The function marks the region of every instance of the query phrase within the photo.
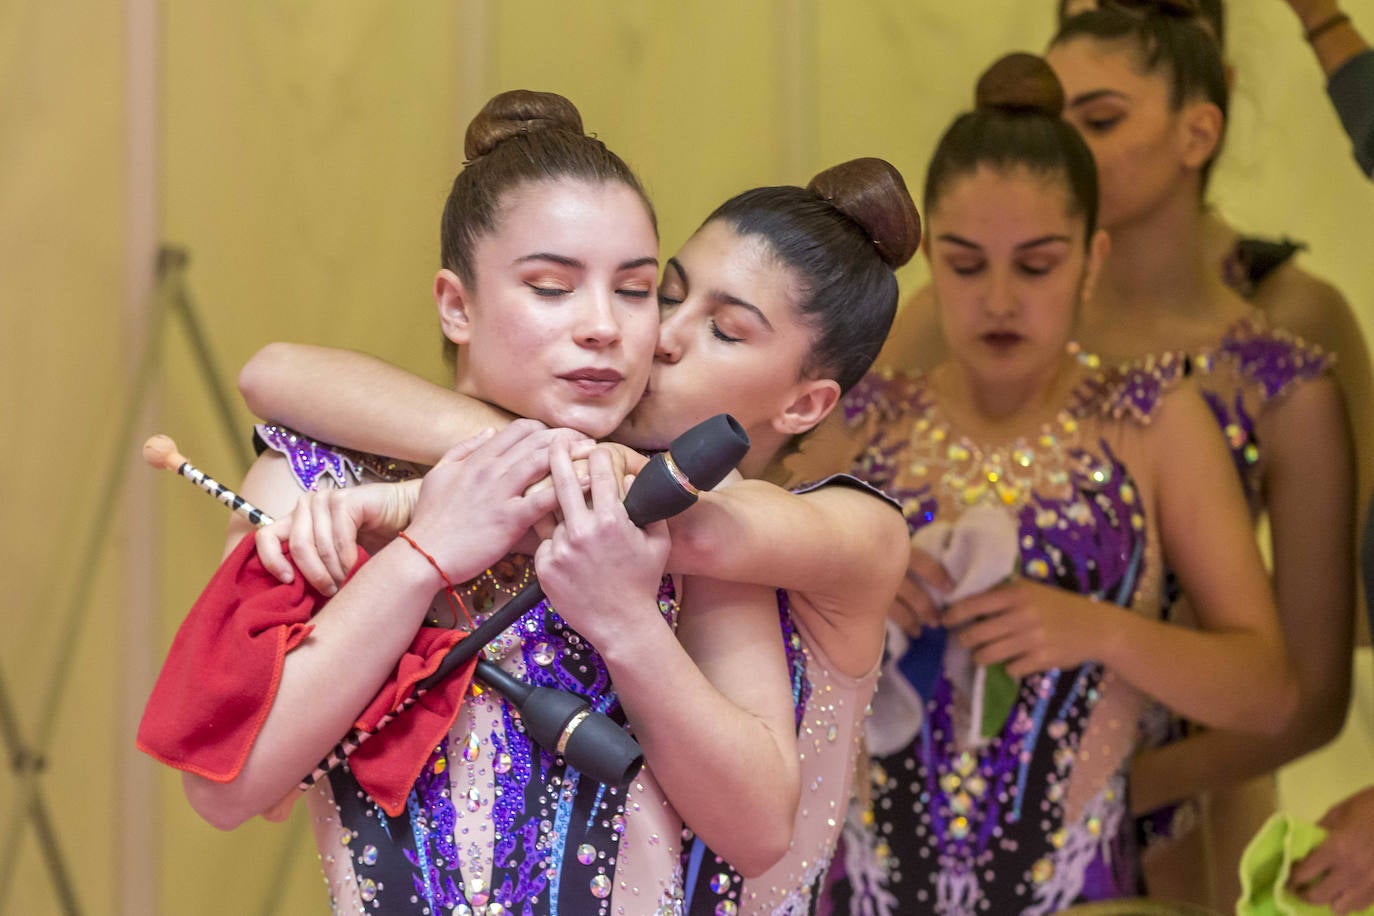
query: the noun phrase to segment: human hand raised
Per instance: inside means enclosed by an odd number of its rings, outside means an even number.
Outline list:
[[[1336,0],[1283,0],[1298,17],[1305,30],[1310,29],[1340,12]]]
[[[659,521],[641,530],[630,520],[623,506],[624,490],[610,453],[599,446],[587,457],[591,491],[585,497],[565,443],[554,444],[549,467],[562,518],[551,537],[541,543],[535,555],[535,567],[541,584],[558,614],[603,652],[614,639],[631,640],[637,627],[662,623],[657,610],[658,589],[671,545],[666,522]]]
[[[356,562],[358,544],[372,552],[392,539],[408,522],[420,485],[417,480],[398,483],[374,483],[351,488],[318,490],[303,494],[290,514],[258,530],[255,535],[257,553],[264,567],[284,583],[293,582],[297,568],[310,585],[325,595],[334,595]],[[283,554],[283,544],[289,544],[290,559]],[[470,447],[475,449],[478,440],[470,440]]]
[[[1333,806],[1318,823],[1329,832],[1326,839],[1293,868],[1289,886],[1309,903],[1329,906],[1337,916],[1353,913],[1374,905],[1374,784]]]
[[[430,554],[452,581],[461,582],[476,576],[507,554],[539,518],[551,512],[560,502],[554,489],[531,490],[531,485],[548,474],[551,450],[586,440],[585,435],[569,429],[551,429],[534,420],[519,419],[469,450],[465,442],[449,452],[424,476],[407,533]]]
[[[957,602],[947,609],[941,620],[969,652],[977,665],[1005,663],[1008,674],[1016,680],[1039,671],[1074,666],[1101,656],[1115,605],[1099,602],[1060,589],[1019,578]]]
[[[571,442],[570,453],[573,467],[579,480],[585,481],[589,479],[588,458],[593,449],[601,449],[609,455],[612,462],[614,479],[619,480],[636,475],[648,464],[649,457],[625,445],[611,442],[598,442],[588,439]],[[551,537],[560,519],[560,513],[556,509],[551,513],[542,517],[532,527],[530,537],[523,541],[516,548],[518,552],[533,554],[539,543]],[[553,486],[552,476],[546,476],[530,486],[527,495]]]

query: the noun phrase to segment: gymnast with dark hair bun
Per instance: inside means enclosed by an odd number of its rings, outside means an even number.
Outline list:
[[[740,821],[757,802],[739,783],[727,784],[714,767],[691,770],[645,743],[646,773],[657,776],[689,832],[660,835],[660,848],[681,847],[678,895],[663,910],[703,914],[814,913],[850,795],[865,712],[878,674],[887,610],[907,562],[905,525],[895,505],[836,466],[784,490],[781,461],[866,373],[886,334],[898,299],[894,270],[917,251],[921,221],[900,174],[885,161],[865,157],[825,169],[806,185],[748,189],[719,206],[666,264],[658,292],[661,321],[654,362],[645,396],[612,433],[615,442],[641,450],[660,450],[689,424],[722,410],[736,416],[753,441],[738,480],[703,496],[695,507],[670,520],[669,571],[688,574],[683,593],[701,595],[702,577],[767,587],[775,602],[771,631],[752,640],[713,634],[712,621],[730,620],[739,610],[724,603],[680,615],[679,636],[693,646],[708,645],[746,666],[780,648],[788,658],[801,793],[780,860],[769,864],[751,836],[719,830],[719,824]],[[273,344],[246,367],[240,383],[252,408],[318,436],[430,463],[456,438],[470,434],[471,400],[357,353]],[[715,745],[732,766],[751,766],[750,750],[722,722]],[[625,645],[626,636],[593,619],[582,632],[593,645]],[[359,487],[323,516],[342,519],[335,532],[359,525],[347,501],[371,498]],[[291,537],[292,556],[308,568],[313,539]],[[771,689],[771,665],[753,672],[760,689]],[[703,803],[695,812],[674,798],[680,789]],[[324,526],[316,553],[331,554],[334,548]],[[638,733],[645,724],[627,702],[628,720]],[[668,784],[668,772],[680,773],[690,786]],[[697,813],[715,809],[717,830]],[[652,649],[645,647],[639,659],[653,664]],[[631,901],[623,912],[644,912]]]
[[[1172,851],[1166,846],[1150,853],[1151,890],[1223,908],[1239,897],[1239,854],[1276,806],[1273,769],[1329,741],[1340,731],[1349,699],[1355,581],[1353,551],[1356,490],[1350,428],[1329,353],[1295,335],[1224,286],[1204,259],[1205,210],[1201,205],[1206,179],[1225,135],[1228,94],[1220,47],[1191,0],[1111,5],[1066,20],[1047,53],[1069,96],[1065,116],[1081,130],[1097,161],[1103,189],[1102,222],[1114,244],[1096,295],[1083,311],[1078,331],[1080,345],[1108,362],[1175,350],[1188,353],[1195,377],[1230,449],[1254,519],[1266,515],[1272,547],[1273,582],[1288,652],[1298,675],[1301,704],[1289,727],[1266,741],[1215,728],[1143,753],[1133,773],[1135,804],[1142,814],[1210,792],[1205,848],[1199,831]],[[1187,832],[1189,821],[1163,809],[1153,822],[1166,837]],[[1171,618],[1187,623],[1194,598],[1185,588],[1170,610]],[[1348,343],[1361,356],[1358,335]]]
[[[1071,333],[1107,255],[1107,236],[1097,227],[1098,181],[1091,153],[1078,132],[1060,117],[1066,95],[1044,59],[1020,53],[999,60],[979,79],[976,109],[957,118],[940,140],[929,167],[924,196],[931,275],[951,356],[925,373],[873,373],[844,400],[844,412],[798,454],[794,466],[850,459],[855,472],[901,501],[912,533],[911,565],[889,628],[889,654],[866,733],[873,759],[844,832],[830,890],[835,912],[867,915],[1051,914],[1081,902],[1134,897],[1141,888],[1128,781],[1146,707],[1153,701],[1212,726],[1267,734],[1284,727],[1296,696],[1265,574],[1230,458],[1178,355],[1105,366],[1070,350]],[[1198,627],[1180,627],[1159,616],[1167,566],[1196,600]]]

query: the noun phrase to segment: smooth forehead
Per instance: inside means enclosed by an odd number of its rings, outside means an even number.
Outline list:
[[[945,232],[966,236],[1030,237],[1050,233],[1069,235],[1076,238],[1084,232],[1084,216],[1075,212],[1074,201],[1066,174],[1032,169],[1023,165],[1000,167],[983,164],[972,171],[960,175],[948,182],[930,210],[931,236],[937,242]]]
[[[564,253],[575,251],[585,255],[602,254],[616,261],[656,255],[657,235],[649,209],[638,191],[618,181],[591,181],[573,178],[559,178],[524,183],[508,191],[502,198],[496,228],[483,241],[495,248],[549,248]]]
[[[784,298],[787,305],[795,303],[801,283],[796,271],[783,260],[766,237],[757,233],[742,234],[726,219],[714,219],[705,224],[685,242],[675,259],[688,274],[688,281],[694,284],[708,283],[714,286],[725,285],[736,287],[724,291],[747,298],[765,295]]]
[[[1063,86],[1066,97],[1066,108],[1070,109],[1087,94],[1107,90],[1115,90],[1133,98],[1167,94],[1166,78],[1158,67],[1153,72],[1147,67],[1143,51],[1131,37],[1099,38],[1088,35],[1076,35],[1049,47],[1044,57]]]

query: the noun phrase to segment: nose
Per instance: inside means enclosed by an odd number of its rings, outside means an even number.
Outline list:
[[[675,311],[661,318],[655,351],[655,361],[673,364],[679,361],[682,355],[682,333],[680,311]]]
[[[579,344],[585,347],[598,349],[610,346],[620,340],[621,330],[619,317],[614,300],[614,292],[606,291],[592,294],[584,298],[580,305],[574,330],[574,334]]]
[[[1005,319],[1014,316],[1018,310],[1017,295],[1009,271],[1001,270],[992,270],[985,302],[985,310],[990,318]]]

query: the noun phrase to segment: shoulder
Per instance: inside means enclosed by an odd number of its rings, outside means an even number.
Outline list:
[[[1244,380],[1259,387],[1264,402],[1280,396],[1299,383],[1316,379],[1327,373],[1333,362],[1333,356],[1323,348],[1290,331],[1275,326],[1259,313],[1253,313],[1231,325],[1214,347],[1196,356],[1197,369],[1207,374],[1222,363],[1231,364]]]
[[[1362,342],[1358,321],[1349,303],[1340,291],[1329,282],[1306,271],[1290,262],[1271,274],[1257,290],[1253,301],[1263,312],[1267,321],[1274,327],[1288,329],[1304,339],[1335,353],[1354,342]]]
[[[1184,353],[1168,351],[1104,367],[1093,367],[1079,387],[1077,413],[1127,421],[1140,425],[1149,425],[1162,410],[1168,395],[1184,384],[1189,371],[1189,360]]]
[[[906,371],[928,370],[943,360],[946,350],[939,315],[938,305],[931,286],[927,284],[908,297],[899,309],[887,340],[876,361],[876,365],[882,368]]]
[[[868,420],[890,422],[916,411],[927,403],[928,388],[924,374],[901,372],[883,369],[870,372],[845,395],[840,404],[840,411],[847,426],[855,427]]]
[[[260,424],[255,427],[255,441],[263,454],[275,453],[284,458],[291,475],[302,490],[316,490],[327,478],[334,487],[352,486],[371,478],[390,481],[409,479],[419,475],[420,471],[415,465],[318,441],[289,428],[273,424]]]

